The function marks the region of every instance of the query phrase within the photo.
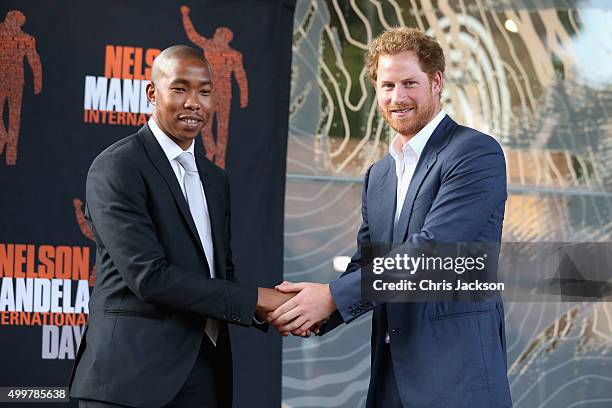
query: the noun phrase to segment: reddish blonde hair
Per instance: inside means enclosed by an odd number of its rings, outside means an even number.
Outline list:
[[[407,51],[414,51],[418,58],[421,70],[427,74],[430,81],[431,81],[436,72],[440,71],[443,75],[445,68],[445,59],[443,51],[441,47],[437,41],[422,31],[417,29],[404,27],[395,27],[382,33],[371,42],[365,56],[365,62],[371,83],[375,85],[377,78],[377,72],[378,60],[381,55],[393,55]]]

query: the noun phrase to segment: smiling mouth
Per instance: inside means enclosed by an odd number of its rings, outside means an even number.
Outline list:
[[[408,107],[410,108],[396,109],[392,109],[391,112],[394,113],[406,113],[410,111],[414,110],[414,107]]]
[[[180,120],[180,121],[188,125],[192,126],[200,124],[202,121],[202,119],[190,117],[183,117],[178,119]]]

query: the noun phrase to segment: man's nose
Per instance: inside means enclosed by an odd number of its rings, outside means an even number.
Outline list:
[[[391,102],[395,104],[400,104],[405,103],[409,100],[408,91],[401,86],[396,86],[393,90],[391,97]]]
[[[202,107],[201,106],[196,93],[189,93],[185,101],[184,106],[187,109],[194,110],[198,110]]]

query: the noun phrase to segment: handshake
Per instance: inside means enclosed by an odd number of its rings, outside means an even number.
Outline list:
[[[309,337],[312,331],[318,334],[323,322],[337,309],[328,284],[311,283],[307,282],[291,283],[286,281],[272,289],[266,288],[258,288],[258,297],[256,309],[257,318],[263,319],[273,326],[284,336],[291,334],[303,337]]]

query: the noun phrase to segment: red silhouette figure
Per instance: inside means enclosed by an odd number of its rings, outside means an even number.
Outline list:
[[[228,138],[229,121],[232,93],[232,85],[231,78],[233,72],[239,87],[241,108],[245,108],[248,104],[248,83],[242,60],[242,54],[229,46],[229,44],[233,38],[233,32],[227,27],[218,27],[212,39],[208,39],[197,33],[189,16],[190,10],[187,6],[181,6],[182,19],[185,31],[190,41],[203,49],[204,55],[211,65],[215,89],[214,94],[214,106],[212,115],[216,117],[217,128],[216,143],[212,133],[212,116],[202,131],[203,141],[209,159],[221,168],[225,168],[225,160]]]
[[[0,25],[0,133],[0,155],[6,149],[6,164],[15,166],[17,158],[17,146],[19,134],[22,98],[24,85],[24,69],[23,58],[26,57],[33,73],[34,81],[34,94],[40,94],[42,87],[42,70],[40,58],[36,50],[35,39],[21,30],[26,20],[24,14],[17,10],[8,11],[4,21]],[[4,104],[8,99],[8,125],[5,126],[4,115]]]
[[[84,214],[82,210],[82,201],[77,198],[73,199],[73,203],[75,210],[76,219],[81,231],[84,235],[95,243],[95,237],[93,232],[90,226],[85,219]],[[88,284],[91,288],[95,285],[96,277],[96,266],[95,263],[89,275]]]

